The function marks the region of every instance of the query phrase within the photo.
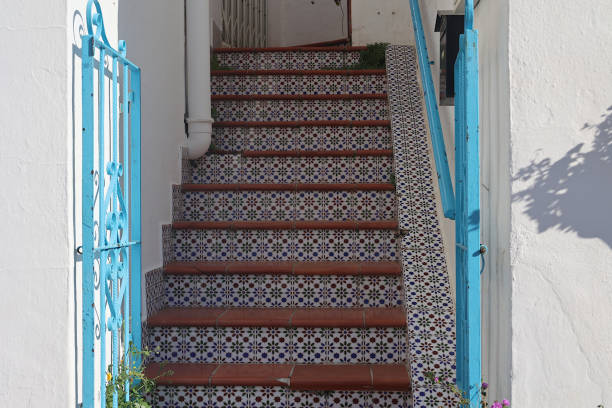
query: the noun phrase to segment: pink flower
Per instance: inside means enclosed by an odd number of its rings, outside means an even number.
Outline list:
[[[496,401],[491,405],[491,408],[503,408],[502,404],[500,402]]]
[[[502,402],[502,405],[505,406],[510,406],[510,402],[506,399],[505,398]]]

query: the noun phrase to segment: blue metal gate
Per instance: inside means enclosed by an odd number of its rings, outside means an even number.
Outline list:
[[[456,276],[457,384],[459,388],[470,401],[470,408],[479,408],[481,379],[480,260],[481,251],[484,247],[480,243],[479,150],[479,102],[478,79],[478,32],[473,29],[474,13],[474,0],[465,0],[465,22],[464,33],[460,38],[460,48],[455,65],[455,194],[452,186],[436,98],[418,0],[410,0],[413,23],[430,129],[444,215],[448,218],[455,220],[456,240]]]
[[[118,51],[111,47],[106,36],[101,9],[97,0],[89,0],[87,7],[87,34],[82,36],[82,238],[83,267],[82,272],[82,408],[93,408],[99,398],[101,407],[105,407],[106,382],[116,379],[120,363],[130,364],[132,344],[138,351],[141,347],[141,286],[140,207],[140,69],[126,58],[125,42],[119,42]],[[119,404],[116,390],[113,394],[113,408]],[[129,384],[124,384],[129,398]]]

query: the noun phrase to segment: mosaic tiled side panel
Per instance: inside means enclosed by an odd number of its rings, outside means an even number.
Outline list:
[[[295,328],[261,327],[150,327],[148,331],[148,343],[154,361],[163,362],[202,363],[261,363],[265,364],[284,363],[322,364],[327,363],[370,363],[387,364],[405,363],[407,354],[406,333],[404,328]]]
[[[391,191],[223,191],[188,192],[180,193],[182,207],[175,210],[175,220],[205,221],[290,220],[389,220],[396,218],[395,194]]]
[[[390,230],[216,230],[204,230],[187,229],[173,231],[174,255],[176,261],[275,261],[280,260],[307,261],[390,261],[398,259],[396,231]]]
[[[194,167],[192,183],[209,184],[248,183],[382,183],[388,183],[391,179],[393,157],[384,156],[330,157],[245,157],[234,154],[211,154],[198,159]]]
[[[443,378],[455,379],[455,329],[454,310],[436,208],[436,200],[429,151],[430,147],[422,105],[422,93],[419,86],[416,51],[410,46],[389,46],[386,54],[390,106],[392,106],[391,122],[394,152],[394,161],[398,199],[398,216],[402,233],[401,248],[407,316],[413,392],[413,401],[415,408],[428,408],[440,406],[456,406],[456,400],[448,390],[430,385],[424,374],[430,370]]]
[[[379,150],[392,148],[390,128],[386,127],[367,126],[344,127],[319,126],[315,127],[213,127],[213,139],[214,145],[218,150],[229,151],[239,151],[250,150],[257,151],[272,150],[281,151],[304,150],[308,151],[319,150]]]
[[[402,280],[395,276],[346,276],[264,275],[215,274],[217,275],[166,275],[163,284],[164,307],[337,307],[390,307],[403,305],[403,289]]]
[[[241,99],[239,100],[213,100],[213,105],[217,112],[217,121],[236,121],[240,122],[251,121],[286,121],[329,120],[387,120],[389,113],[386,99],[349,99],[335,100],[323,99],[307,100],[295,99],[285,100]]]
[[[181,147],[180,155],[181,159],[181,183],[189,183],[191,178],[192,171],[191,164],[188,157],[188,149],[185,147]]]
[[[222,66],[234,69],[248,70],[285,69],[303,70],[326,69],[340,68],[357,63],[360,55],[359,51],[327,51],[307,52],[301,51],[285,52],[272,52],[240,52],[218,53],[215,54]]]
[[[151,316],[160,310],[165,307],[166,300],[165,302],[164,276],[162,267],[145,273],[145,295],[147,316]]]
[[[368,75],[222,75],[213,76],[211,82],[211,91],[213,95],[291,95],[302,94],[315,95],[338,94],[377,94],[386,93],[386,75],[380,74],[372,74]]]
[[[153,406],[157,408],[236,408],[240,407],[255,408],[413,408],[410,393],[406,392],[384,391],[373,391],[369,392],[351,391],[316,392],[291,390],[284,387],[247,387],[197,386],[193,387],[185,386],[170,387],[166,386],[159,386],[149,399]]]

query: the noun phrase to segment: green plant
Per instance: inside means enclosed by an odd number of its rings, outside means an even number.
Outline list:
[[[222,65],[218,59],[217,55],[213,54],[212,53],[210,60],[210,67],[211,71],[220,70],[233,70],[231,69],[233,68]]]
[[[122,359],[117,368],[117,373],[115,377],[112,376],[113,368],[110,364],[107,371],[106,386],[106,406],[113,407],[113,395],[116,390],[117,393],[119,408],[151,408],[151,405],[146,401],[145,396],[155,390],[155,381],[159,376],[155,378],[148,378],[144,372],[144,362],[150,354],[148,350],[139,351],[130,343],[130,362],[127,363]],[[129,401],[126,401],[126,385],[129,385]],[[160,376],[173,375],[170,370],[161,374]]]
[[[365,50],[360,51],[360,59],[358,63],[348,66],[348,69],[382,69],[386,67],[385,53],[388,43],[382,43],[378,43],[368,44]]]
[[[451,379],[444,379],[437,376],[432,372],[425,372],[424,375],[432,384],[439,385],[453,393],[457,398],[458,407],[469,407],[470,401]],[[488,408],[487,395],[488,383],[483,382],[480,389],[481,399],[481,408]],[[501,401],[494,401],[490,406],[490,408],[501,408],[510,407],[510,402],[505,399]]]

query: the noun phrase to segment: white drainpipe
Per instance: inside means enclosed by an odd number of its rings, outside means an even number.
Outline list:
[[[211,114],[210,54],[210,33],[209,0],[186,0],[186,22],[187,44],[186,48],[187,56],[187,88],[188,115],[186,119],[188,135],[187,142],[189,159],[197,159],[206,153],[210,147],[213,121]]]

